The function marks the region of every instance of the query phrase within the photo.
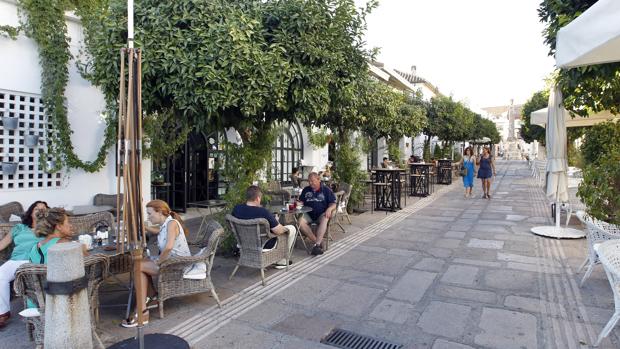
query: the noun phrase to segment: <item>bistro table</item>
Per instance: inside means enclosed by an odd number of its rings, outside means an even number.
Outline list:
[[[415,163],[410,165],[410,191],[409,195],[414,196],[425,197],[429,195],[430,171],[433,166],[433,163]]]
[[[302,235],[299,223],[299,219],[304,213],[308,213],[313,211],[312,207],[305,206],[298,208],[290,210],[288,205],[269,205],[265,207],[269,212],[276,214],[288,215],[293,217],[294,225],[297,230],[295,239],[299,238],[302,242],[307,253],[310,252]]]
[[[374,170],[375,172],[375,181],[372,185],[376,188],[375,193],[375,210],[394,211],[401,209],[401,183],[400,179],[401,173],[405,171],[405,170],[397,168],[393,169],[385,168],[378,168]]]

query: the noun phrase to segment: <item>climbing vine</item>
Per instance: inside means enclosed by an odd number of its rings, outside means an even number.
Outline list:
[[[96,172],[104,166],[107,155],[107,150],[114,144],[116,133],[115,118],[110,117],[111,113],[107,113],[105,118],[106,124],[103,143],[97,154],[96,160],[90,161],[81,161],[75,152],[71,139],[72,132],[68,119],[68,114],[64,96],[69,77],[69,70],[68,65],[72,56],[69,49],[69,41],[65,19],[65,11],[68,5],[67,1],[19,0],[22,13],[22,23],[21,27],[27,35],[34,40],[38,48],[41,67],[41,94],[44,105],[51,127],[48,133],[48,156],[42,156],[42,167],[49,172],[55,172],[64,166],[71,168],[79,168],[89,172]],[[47,168],[46,157],[56,161],[54,168]],[[88,6],[88,1],[80,1],[77,5]],[[2,32],[13,33],[3,27]]]

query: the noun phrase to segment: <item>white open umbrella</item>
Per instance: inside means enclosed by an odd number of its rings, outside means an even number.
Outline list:
[[[535,234],[539,235],[558,238],[583,238],[585,235],[582,231],[570,228],[565,228],[560,226],[560,204],[568,201],[568,183],[567,170],[568,170],[567,153],[566,110],[561,106],[562,100],[562,94],[558,87],[554,87],[549,99],[549,104],[547,117],[546,130],[547,158],[547,188],[546,193],[549,198],[556,202],[556,225],[535,227],[530,230]]]
[[[614,62],[620,60],[620,0],[600,0],[567,25],[559,30],[557,35],[556,52],[556,65],[561,68],[570,68],[579,66]]]
[[[591,114],[585,117],[570,113],[565,113],[565,123],[567,128],[575,127],[590,126],[596,125],[596,124],[610,120],[616,120],[620,119],[620,116],[612,114],[610,111],[602,111],[602,112]],[[546,127],[548,114],[548,108],[544,108],[530,113],[530,124]]]

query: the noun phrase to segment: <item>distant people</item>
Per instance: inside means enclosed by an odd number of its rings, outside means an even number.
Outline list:
[[[417,160],[416,156],[412,154],[409,158],[407,162],[408,165],[411,165],[417,162]]]
[[[467,147],[464,151],[462,159],[459,162],[459,168],[466,168],[466,174],[463,178],[463,183],[465,190],[464,196],[465,198],[473,196],[474,174],[475,170],[475,157],[473,154],[471,147]]]
[[[493,158],[490,153],[490,149],[488,147],[484,147],[481,154],[478,158],[476,163],[479,167],[478,172],[478,178],[480,178],[482,183],[483,193],[484,191],[483,198],[491,199],[490,192],[490,188],[492,177],[496,175],[496,171],[494,162]]]
[[[313,256],[323,254],[321,245],[327,229],[328,222],[336,208],[336,197],[331,189],[321,183],[319,176],[316,172],[309,173],[309,186],[305,187],[300,196],[300,200],[308,207],[312,208],[312,211],[303,215],[299,222],[301,231],[315,244],[311,252]],[[315,236],[310,226],[313,222],[318,225]]]
[[[157,234],[157,240],[159,251],[159,256],[148,259],[144,259],[140,265],[140,274],[135,276],[142,278],[142,285],[146,285],[141,290],[141,294],[137,294],[137,299],[142,302],[143,316],[143,324],[149,323],[149,309],[159,306],[156,297],[156,291],[153,287],[153,278],[159,274],[159,266],[161,262],[171,257],[187,257],[192,256],[185,236],[190,233],[186,228],[179,214],[171,210],[167,203],[161,200],[152,200],[146,204],[147,217],[148,221],[155,226],[146,228],[147,232],[153,234]],[[124,320],[121,325],[127,328],[136,327],[138,324],[138,315],[136,312],[132,317]]]
[[[384,157],[382,162],[381,164],[381,168],[389,168],[390,164],[390,162],[388,158],[386,157]]]
[[[296,236],[297,229],[292,225],[283,226],[277,221],[274,215],[265,208],[261,207],[262,193],[261,189],[257,186],[252,185],[246,189],[246,203],[237,205],[233,208],[232,215],[239,219],[246,219],[265,218],[269,223],[271,232],[278,235],[288,234],[288,252],[292,251]],[[286,259],[283,259],[275,263],[275,269],[281,269],[286,268]],[[288,265],[292,264],[291,260]]]
[[[294,188],[298,188],[301,187],[301,175],[298,167],[293,167],[292,170],[292,172],[290,176],[292,184]]]
[[[29,263],[29,255],[34,245],[39,242],[39,238],[35,235],[34,231],[37,221],[36,214],[49,208],[45,201],[36,201],[30,205],[25,213],[21,224],[17,224],[11,229],[10,233],[5,235],[0,242],[0,252],[13,244],[13,249],[9,259],[0,266],[0,329],[6,326],[10,318],[10,284],[15,278],[15,273],[18,267],[25,263]]]
[[[332,174],[331,169],[328,163],[325,165],[325,169],[322,173],[322,177],[326,179],[327,179],[331,178]]]

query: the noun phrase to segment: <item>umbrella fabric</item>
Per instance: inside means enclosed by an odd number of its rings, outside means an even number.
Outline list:
[[[620,60],[620,0],[600,0],[567,25],[559,30],[557,35],[556,65],[561,68],[570,68],[579,66],[606,63]]]
[[[567,136],[565,120],[566,110],[561,106],[562,100],[562,94],[558,87],[554,87],[549,99],[548,116],[546,132],[547,156],[547,189],[546,193],[548,197],[555,201],[564,202],[568,201],[567,158]]]
[[[567,118],[565,121],[566,128],[577,127],[590,126],[598,124],[607,121],[612,120],[616,120],[620,119],[620,116],[614,115],[609,111],[602,111],[602,112],[591,114],[586,117],[582,117],[578,115],[569,115],[569,113],[566,113]],[[530,114],[530,123],[534,125],[538,125],[542,127],[546,127],[547,118],[548,114],[548,108],[543,108],[535,111]]]

